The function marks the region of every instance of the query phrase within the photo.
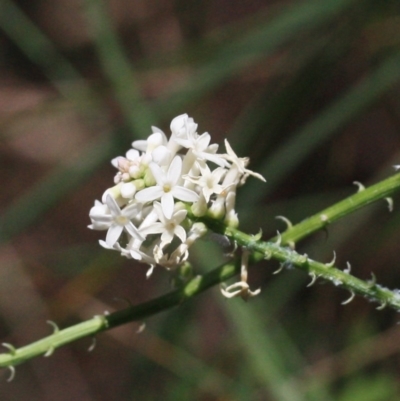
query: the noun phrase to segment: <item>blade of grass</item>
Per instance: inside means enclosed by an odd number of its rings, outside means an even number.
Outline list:
[[[245,355],[248,367],[252,370],[257,380],[264,388],[267,394],[272,393],[276,399],[287,401],[304,400],[296,384],[290,380],[290,371],[293,369],[288,368],[288,362],[282,350],[287,344],[286,338],[274,339],[270,329],[261,323],[265,315],[254,314],[253,305],[242,303],[242,300],[232,300],[228,302],[224,301],[224,308],[230,320],[234,326],[233,331]]]
[[[257,308],[255,302],[244,304],[242,300],[226,300],[218,295],[216,300],[221,306],[225,314],[233,324],[238,343],[238,347],[246,352],[247,362],[241,361],[240,365],[246,370],[251,369],[265,388],[267,392],[271,391],[279,400],[300,400],[304,399],[297,390],[297,385],[293,379],[293,375],[299,371],[305,366],[305,362],[296,346],[284,329],[274,317],[282,306],[291,298],[297,290],[304,286],[304,280],[292,275],[283,275],[276,277],[263,291],[262,308]],[[221,262],[213,255],[220,255],[220,251],[214,242],[202,242],[197,245],[194,256],[203,269],[207,269],[209,263],[213,265]],[[316,385],[310,381],[311,391],[308,399],[323,400],[330,400],[324,388]],[[243,389],[255,387],[254,381],[242,383],[246,378],[239,377]],[[206,263],[202,255],[208,254]]]
[[[52,83],[63,96],[74,101],[79,101],[83,105],[82,98],[89,95],[89,90],[84,81],[81,75],[75,68],[70,61],[61,54],[53,43],[46,36],[12,0],[2,0],[0,3],[0,27],[8,36],[33,63],[41,67],[43,72]]]
[[[262,187],[254,180],[249,180],[247,185],[246,198],[239,196],[238,205],[254,204],[273,191],[280,183],[300,162],[323,142],[329,138],[345,125],[351,121],[386,92],[392,89],[395,84],[400,80],[400,53],[397,52],[383,61],[379,67],[351,88],[342,96],[336,100],[317,116],[293,134],[291,139],[268,158],[258,170],[262,174],[268,179],[268,185]]]
[[[95,36],[95,44],[100,62],[104,72],[112,86],[127,123],[133,135],[137,138],[144,138],[151,132],[149,127],[157,121],[148,104],[144,101],[140,92],[140,86],[129,61],[125,55],[121,44],[113,27],[106,4],[103,0],[85,0],[86,13]]]
[[[248,366],[258,378],[265,387],[266,391],[271,391],[277,399],[287,400],[331,400],[326,388],[316,383],[311,377],[307,382],[301,383],[302,391],[300,391],[300,384],[296,381],[295,376],[304,369],[307,364],[294,341],[282,326],[277,319],[273,317],[287,300],[293,297],[295,292],[304,286],[304,280],[287,275],[283,275],[275,278],[262,293],[263,300],[249,304],[245,304],[240,300],[232,300],[220,302],[233,326],[241,348],[245,351],[248,361]]]

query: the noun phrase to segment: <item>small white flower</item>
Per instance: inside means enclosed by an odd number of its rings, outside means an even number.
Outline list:
[[[251,175],[261,180],[262,181],[266,182],[266,179],[260,174],[247,169],[246,168],[249,162],[249,158],[239,158],[233,150],[228,141],[225,138],[225,146],[227,151],[227,155],[225,157],[230,161],[236,165],[240,173],[244,175],[244,179],[245,178],[249,175]]]
[[[226,172],[225,168],[219,167],[214,170],[212,172],[206,163],[204,166],[200,166],[201,176],[199,177],[194,177],[190,175],[183,176],[184,178],[200,186],[207,203],[209,201],[212,194],[219,194],[223,191],[223,187],[219,183],[222,177]]]
[[[110,195],[107,195],[106,201],[107,205],[110,210],[112,216],[112,220],[106,236],[106,243],[109,247],[113,247],[125,229],[132,237],[144,242],[145,239],[139,232],[137,228],[132,224],[131,218],[136,215],[140,212],[141,205],[134,203],[128,206],[121,210],[114,198]]]
[[[183,244],[186,240],[186,232],[182,226],[180,225],[185,218],[186,218],[187,212],[186,210],[179,210],[174,212],[171,218],[166,218],[163,213],[161,204],[157,202],[154,202],[154,207],[157,213],[159,221],[151,224],[139,231],[145,235],[152,234],[161,234],[161,239],[160,248],[162,248],[166,245],[172,242],[174,236],[177,236]]]
[[[89,214],[92,223],[89,228],[99,230],[107,230],[106,239],[99,243],[105,248],[119,251],[122,256],[149,264],[151,266],[147,273],[149,277],[157,264],[172,270],[188,260],[190,246],[208,231],[204,223],[195,223],[187,217],[188,212],[183,202],[187,202],[193,216],[206,216],[223,221],[230,226],[238,226],[238,219],[235,209],[236,189],[251,175],[264,181],[262,176],[247,169],[249,158],[238,158],[226,140],[226,154],[218,154],[218,144],[211,144],[209,133],[197,134],[197,124],[186,113],[173,118],[170,127],[172,133],[168,141],[164,132],[154,126],[148,140],[134,141],[125,156],[113,158],[112,163],[118,170],[114,180],[115,185],[109,188],[104,192],[100,202],[96,201]],[[259,290],[251,291],[247,283],[247,272],[248,254],[243,250],[241,281],[221,290],[226,297],[241,296],[246,299],[259,293]],[[122,233],[126,234],[124,241],[119,241]],[[209,162],[217,165],[210,168]]]
[[[198,160],[203,160],[210,161],[222,167],[228,167],[229,165],[223,157],[222,155],[215,154],[217,147],[213,146],[214,145],[209,146],[211,137],[208,133],[204,133],[199,136],[196,132],[191,132],[187,139],[177,138],[175,140],[177,143],[186,148],[191,150]]]
[[[193,191],[176,184],[181,176],[182,166],[182,161],[179,155],[174,157],[166,174],[161,168],[161,167],[154,163],[150,163],[149,167],[156,181],[157,185],[146,188],[136,193],[135,199],[138,201],[143,203],[155,201],[161,198],[161,204],[163,212],[166,218],[171,218],[174,210],[174,198],[178,199],[185,202],[194,202],[198,200],[199,196]]]

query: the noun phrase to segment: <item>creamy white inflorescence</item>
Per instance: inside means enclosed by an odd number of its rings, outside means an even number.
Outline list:
[[[112,163],[118,170],[114,180],[115,185],[107,189],[103,195],[102,202],[96,200],[89,214],[92,224],[88,227],[95,230],[107,230],[106,241],[99,241],[103,247],[119,251],[123,256],[141,261],[150,265],[149,275],[156,264],[172,269],[182,265],[187,259],[189,254],[188,249],[195,241],[206,233],[206,226],[190,218],[191,215],[197,217],[208,216],[219,219],[232,226],[238,226],[238,219],[235,210],[236,188],[244,183],[249,175],[265,181],[262,176],[247,169],[248,158],[240,158],[234,153],[227,140],[225,140],[226,153],[218,154],[218,145],[210,144],[211,136],[207,133],[197,134],[197,124],[186,113],[173,119],[170,126],[171,134],[170,139],[159,129],[152,126],[152,133],[147,140],[134,141],[125,156],[113,158]]]

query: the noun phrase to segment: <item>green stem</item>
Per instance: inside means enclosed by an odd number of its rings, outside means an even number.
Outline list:
[[[353,294],[358,294],[379,303],[381,307],[387,306],[400,311],[400,292],[396,290],[392,291],[376,284],[374,278],[370,281],[364,281],[334,267],[333,263],[323,264],[310,259],[307,255],[301,255],[283,245],[295,242],[334,221],[376,200],[388,197],[400,188],[400,173],[389,178],[358,193],[353,195],[297,225],[290,228],[282,234],[280,243],[259,241],[257,237],[226,226],[220,222],[210,219],[201,219],[211,230],[227,236],[241,246],[253,251],[253,262],[271,258],[279,261],[285,266],[295,267],[309,273],[313,283],[317,278],[321,278],[349,291]],[[0,354],[0,367],[9,367],[17,365],[27,360],[40,355],[49,355],[56,349],[60,347],[83,337],[93,336],[103,331],[134,321],[140,321],[150,316],[178,305],[217,284],[225,281],[236,275],[241,269],[237,259],[219,267],[204,275],[195,277],[184,286],[179,289],[157,298],[139,305],[130,307],[105,316],[96,316],[87,321],[62,330],[56,330],[52,335],[17,349],[6,343],[11,352]]]
[[[393,291],[376,284],[374,275],[370,281],[364,281],[351,275],[349,271],[342,271],[333,266],[333,262],[326,264],[320,263],[311,259],[306,255],[302,255],[289,248],[283,247],[279,244],[254,240],[255,236],[246,234],[238,230],[227,227],[219,231],[241,246],[245,247],[250,250],[264,255],[264,259],[274,259],[279,261],[283,264],[282,267],[295,267],[307,272],[312,278],[311,284],[313,284],[317,278],[321,278],[341,288],[349,290],[351,295],[348,301],[351,301],[355,294],[361,295],[368,299],[379,303],[382,309],[387,306],[400,311],[400,290],[393,290]]]
[[[281,243],[283,245],[294,243],[318,230],[327,226],[331,223],[377,200],[389,197],[400,188],[400,173],[392,176],[382,181],[367,188],[361,190],[357,193],[341,201],[294,226],[289,228],[282,234]]]
[[[140,321],[148,317],[177,305],[194,296],[219,283],[227,280],[235,275],[239,272],[240,265],[235,261],[223,265],[202,276],[198,276],[189,281],[186,285],[179,289],[147,302],[118,311],[108,315],[100,316],[96,316],[89,320],[62,330],[57,330],[52,334],[44,338],[23,347],[17,349],[6,343],[6,347],[10,348],[10,352],[6,353],[0,354],[0,367],[6,367],[15,366],[28,360],[41,355],[51,355],[54,350],[66,344],[84,337],[89,337],[106,330],[134,321]]]
[[[108,324],[106,318],[103,316],[96,316],[91,319],[63,330],[56,329],[53,334],[49,336],[23,347],[16,349],[10,344],[3,343],[4,346],[10,349],[10,352],[5,354],[0,354],[0,367],[14,366],[24,362],[25,361],[40,355],[45,355],[50,356],[55,349],[78,339],[92,335],[107,328]]]

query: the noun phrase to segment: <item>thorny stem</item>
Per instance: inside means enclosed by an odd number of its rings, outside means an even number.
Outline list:
[[[400,294],[397,290],[392,291],[375,283],[374,277],[371,281],[364,281],[353,276],[348,272],[337,269],[332,263],[322,264],[283,246],[297,241],[340,218],[376,200],[388,197],[400,188],[400,173],[391,177],[360,192],[346,199],[294,226],[282,234],[280,243],[259,241],[258,236],[249,235],[210,219],[201,219],[211,230],[227,236],[241,246],[253,252],[252,262],[256,262],[265,259],[276,259],[286,266],[296,267],[307,272],[312,278],[313,283],[317,278],[321,278],[351,292],[350,301],[355,294],[361,295],[380,304],[380,308],[387,306],[400,311]],[[18,349],[9,344],[4,345],[10,352],[0,354],[0,367],[12,367],[40,355],[50,355],[57,348],[81,338],[91,336],[129,322],[138,321],[175,306],[217,284],[227,280],[240,272],[240,260],[235,259],[201,276],[195,277],[182,287],[167,294],[147,302],[118,311],[108,315],[96,316],[89,320],[62,330],[56,329],[53,334],[49,336]]]
[[[0,367],[7,367],[17,365],[37,356],[44,355],[66,344],[84,337],[89,337],[106,330],[134,321],[139,321],[175,306],[217,284],[225,281],[232,277],[240,271],[240,264],[237,260],[225,264],[202,276],[198,276],[189,281],[186,285],[179,289],[152,300],[136,306],[132,306],[116,312],[107,315],[95,316],[91,319],[81,323],[62,330],[57,330],[51,335],[23,347],[16,349],[12,349],[7,353],[0,354]],[[11,348],[7,343],[6,348]]]
[[[266,259],[274,259],[279,261],[288,267],[295,267],[305,271],[310,274],[313,283],[317,278],[321,278],[332,283],[336,286],[349,290],[351,294],[350,301],[355,294],[359,294],[368,299],[379,303],[382,309],[387,306],[400,311],[400,290],[390,290],[375,283],[375,278],[373,275],[370,281],[364,281],[353,276],[347,271],[342,271],[333,266],[333,262],[325,264],[312,260],[306,255],[302,255],[288,248],[282,247],[274,243],[259,241],[254,241],[254,236],[249,235],[234,229],[227,228],[223,231],[228,237],[250,250],[263,254]]]

